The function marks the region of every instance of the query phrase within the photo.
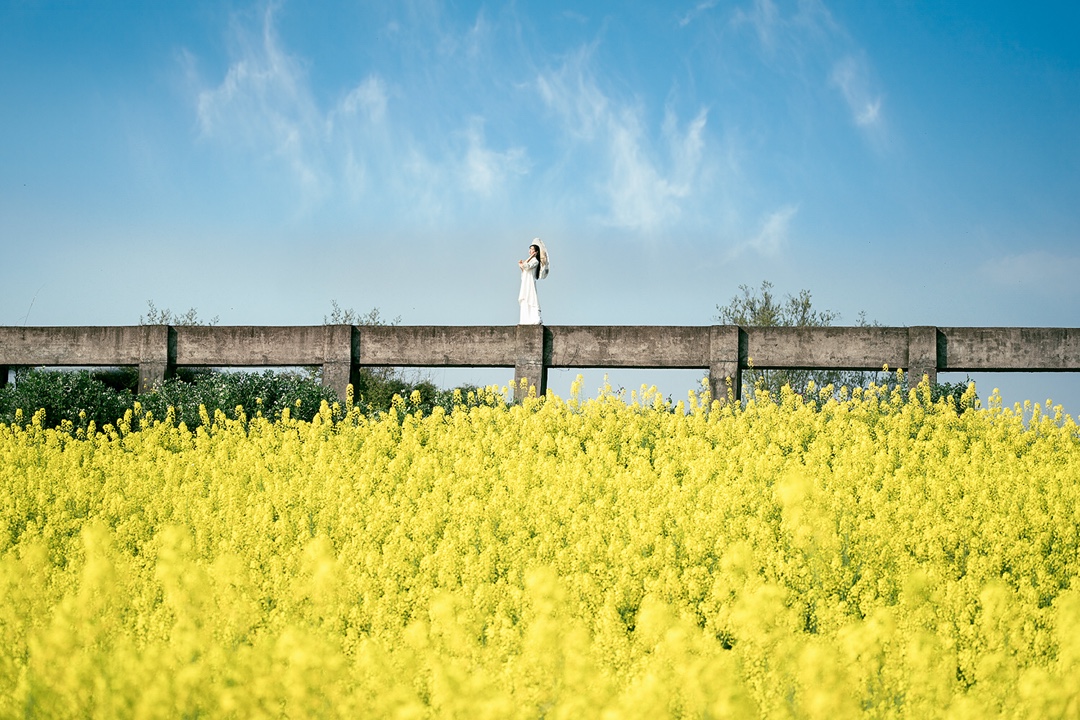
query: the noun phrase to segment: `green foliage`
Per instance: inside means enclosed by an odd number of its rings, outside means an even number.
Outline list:
[[[20,410],[23,422],[29,422],[35,412],[44,410],[43,425],[54,428],[66,421],[76,428],[86,428],[91,421],[100,427],[107,423],[115,423],[134,402],[133,392],[138,380],[138,373],[134,369],[82,370],[50,371],[20,368],[16,371],[14,384],[0,388],[0,422],[11,424],[16,422]]]
[[[235,416],[237,406],[243,407],[245,413],[252,416],[260,412],[268,417],[277,418],[286,406],[294,418],[312,420],[324,400],[331,404],[337,400],[332,390],[321,385],[318,378],[297,373],[267,371],[256,373],[180,369],[177,375],[153,390],[138,397],[139,404],[159,419],[164,419],[172,406],[176,422],[184,421],[190,427],[201,425],[200,405],[204,406],[210,418],[218,408],[230,417]],[[28,423],[36,412],[44,410],[43,426],[55,427],[67,420],[75,428],[85,429],[91,421],[98,427],[114,423],[134,406],[138,374],[133,368],[111,369],[103,371],[61,371],[23,368],[18,370],[15,384],[0,389],[0,422],[11,424],[17,422],[19,410],[23,423]]]
[[[332,310],[329,316],[324,315],[324,325],[331,325],[341,324],[363,326],[395,326],[401,323],[400,315],[389,321],[382,318],[380,309],[376,307],[364,315],[350,308],[346,309],[341,308],[336,300],[331,300]]]
[[[969,376],[963,382],[945,383],[932,383],[930,387],[930,403],[936,403],[943,398],[947,398],[949,405],[959,414],[968,409],[974,409],[978,402],[978,396],[973,392],[968,392],[972,384]]]
[[[149,392],[139,397],[140,403],[158,418],[165,418],[169,407],[173,408],[176,420],[185,422],[190,428],[202,424],[199,409],[203,405],[211,418],[216,408],[233,418],[237,407],[242,407],[247,416],[260,414],[277,419],[285,408],[289,408],[293,418],[311,420],[318,412],[322,401],[332,404],[338,400],[333,390],[322,385],[317,377],[304,373],[267,371],[259,372],[225,372],[207,369],[192,370],[180,369],[177,374]]]
[[[208,369],[180,369],[175,376],[147,393],[135,397],[139,373],[133,368],[98,370],[48,370],[19,368],[14,384],[0,388],[0,424],[29,424],[35,412],[43,411],[42,426],[57,427],[70,422],[72,429],[86,429],[92,421],[98,427],[116,423],[137,401],[159,421],[167,418],[170,407],[175,422],[184,422],[190,429],[205,424],[199,406],[204,407],[209,418],[219,409],[228,417],[236,417],[239,406],[249,418],[259,414],[276,420],[287,407],[292,418],[309,421],[317,414],[323,402],[345,404],[331,389],[322,385],[318,374],[266,370],[262,372],[226,372]],[[452,410],[456,393],[467,405],[472,386],[444,391],[429,381],[410,382],[399,375],[386,379],[361,373],[361,386],[355,389],[355,405],[368,415],[378,415],[397,405],[409,412],[431,413],[435,407]]]
[[[389,410],[396,395],[402,398],[419,398],[410,406],[410,410],[420,410],[427,414],[436,406],[451,407],[452,391],[441,390],[428,380],[409,380],[400,369],[388,367],[364,367],[359,370],[354,387],[355,404],[369,414],[375,414]],[[324,316],[324,324],[340,324],[362,326],[397,326],[401,321],[400,316],[388,321],[382,317],[380,309],[376,307],[366,313],[360,313],[351,308],[342,308],[336,300],[331,300],[331,314]]]
[[[146,316],[140,316],[139,325],[201,326],[212,326],[218,324],[218,317],[216,316],[207,321],[201,320],[196,309],[191,307],[185,314],[175,314],[169,309],[158,309],[152,300],[147,300],[148,311]]]
[[[441,407],[448,412],[452,410],[455,404],[455,393],[466,399],[478,389],[473,386],[465,386],[450,390],[441,389],[428,380],[408,381],[400,373],[388,378],[377,377],[370,373],[361,372],[358,385],[354,387],[355,404],[368,415],[376,415],[388,411],[395,403],[395,397],[404,401],[404,408],[410,412],[419,412],[425,415],[430,414],[435,407]]]
[[[287,407],[294,419],[309,421],[318,413],[322,403],[345,405],[345,399],[321,384],[321,370],[318,366],[291,371],[238,372],[209,369],[179,368],[174,376],[137,399],[143,410],[164,421],[171,407],[173,419],[193,428],[205,423],[201,405],[210,419],[218,409],[230,417],[235,417],[239,406],[249,418],[259,414],[276,420]],[[92,421],[98,427],[115,423],[134,407],[139,378],[136,368],[113,368],[75,371],[17,368],[14,383],[0,388],[0,424],[30,423],[35,413],[43,411],[41,423],[48,428],[70,423],[73,429],[86,429]],[[397,405],[410,412],[430,413],[437,406],[451,411],[456,395],[467,405],[476,388],[469,385],[455,390],[443,390],[427,379],[408,379],[401,370],[393,368],[361,368],[354,386],[354,404],[367,414],[380,414]],[[139,317],[139,325],[205,326],[218,324],[218,317],[203,321],[194,307],[181,315],[158,307],[149,299],[147,315]],[[331,313],[324,317],[324,324],[346,324],[366,326],[395,326],[401,319],[385,320],[377,307],[366,313],[342,308],[334,299]]]
[[[724,324],[764,327],[810,326],[815,327],[828,326],[840,317],[839,313],[827,310],[824,311],[813,309],[810,291],[803,288],[797,296],[788,295],[783,302],[777,301],[772,292],[773,284],[764,280],[756,293],[746,284],[740,286],[741,296],[737,295],[725,306],[717,306],[718,314],[717,319]]]
[[[737,295],[725,306],[717,306],[717,320],[723,324],[758,327],[827,327],[840,318],[840,313],[829,310],[820,310],[813,307],[811,293],[806,289],[800,290],[797,296],[788,295],[781,301],[773,293],[773,284],[764,280],[757,292],[747,285],[740,285],[741,295]],[[831,385],[838,391],[843,387],[867,387],[871,382],[887,386],[895,382],[895,377],[889,373],[840,370],[761,369],[751,368],[743,373],[742,397],[748,398],[765,389],[773,399],[780,399],[783,386],[788,386],[797,392],[803,392],[811,381],[819,388]],[[858,326],[868,326],[864,314],[860,312]]]
[[[835,311],[813,309],[811,292],[803,288],[797,296],[787,295],[783,302],[774,297],[772,283],[764,281],[756,292],[747,285],[740,285],[741,296],[737,295],[725,306],[717,306],[717,320],[723,324],[757,327],[821,327],[829,326],[841,316]],[[834,370],[750,369],[743,373],[742,398],[750,398],[764,389],[772,399],[780,401],[782,387],[786,386],[801,394],[811,382],[819,389],[832,385],[838,395],[842,388],[868,387],[871,383],[890,389],[897,386],[897,377],[890,371],[877,372]],[[932,383],[931,388],[931,403],[946,397],[958,413],[975,405],[978,399],[974,393],[966,394],[970,383],[969,378],[963,382],[951,383]],[[860,312],[857,327],[877,326],[866,321],[864,312]]]

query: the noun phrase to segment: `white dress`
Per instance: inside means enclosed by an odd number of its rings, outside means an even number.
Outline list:
[[[525,264],[521,272],[521,283],[519,293],[519,299],[520,311],[519,324],[526,324],[537,325],[541,323],[540,309],[536,289],[536,271],[539,261],[536,257],[532,257]]]

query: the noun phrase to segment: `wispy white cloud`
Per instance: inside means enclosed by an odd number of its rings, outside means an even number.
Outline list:
[[[704,155],[707,112],[704,108],[682,128],[672,108],[667,107],[657,143],[653,141],[642,108],[636,103],[620,101],[602,90],[593,72],[590,49],[583,48],[566,59],[561,66],[537,77],[537,88],[540,98],[562,122],[562,129],[571,141],[570,153],[587,152],[603,163],[596,181],[608,207],[603,221],[615,226],[634,230],[651,231],[679,217],[683,201],[693,195]]]
[[[317,194],[324,181],[319,165],[320,143],[324,121],[311,95],[303,63],[282,49],[274,27],[276,6],[271,4],[262,11],[258,27],[254,32],[240,20],[234,20],[232,37],[238,48],[238,57],[230,66],[222,82],[215,87],[200,89],[196,99],[196,112],[200,136],[236,147],[269,153],[282,159],[291,170],[296,181],[306,192]]]
[[[658,121],[656,107],[603,60],[602,35],[551,60],[522,51],[516,73],[500,70],[489,77],[539,113],[511,108],[503,95],[470,88],[489,79],[480,68],[501,36],[518,35],[480,12],[466,25],[445,20],[387,22],[396,26],[387,42],[401,51],[421,53],[423,72],[376,64],[340,93],[313,91],[307,62],[284,47],[275,29],[278,14],[271,4],[256,18],[239,16],[230,31],[235,55],[218,79],[198,84],[194,106],[202,140],[254,156],[261,163],[278,163],[283,172],[266,174],[268,182],[290,182],[301,190],[304,211],[324,202],[345,202],[355,210],[377,207],[383,215],[407,207],[410,218],[427,217],[436,222],[471,205],[490,209],[528,188],[530,198],[612,227],[653,235],[689,221],[716,228],[731,238],[747,225],[738,164],[746,150],[738,147],[739,127],[714,130],[714,115],[723,111],[701,105],[688,111],[675,88],[670,91]],[[774,0],[755,0],[737,16],[765,43],[781,47],[801,19],[784,14]],[[745,247],[761,254],[778,252],[795,209],[781,209]],[[694,7],[699,14],[712,10],[717,3],[704,0]],[[804,8],[801,13],[823,27],[828,23]],[[858,84],[836,75],[854,93]],[[425,53],[433,49],[439,60],[433,64]],[[459,88],[454,92],[436,92],[443,87]],[[521,82],[523,72],[533,81]]]
[[[872,65],[865,51],[856,44],[842,25],[838,23],[823,0],[800,0],[791,7],[782,8],[773,0],[753,0],[746,6],[737,8],[731,13],[729,24],[736,33],[746,27],[752,29],[757,39],[762,61],[779,74],[812,88],[827,87],[838,93],[848,110],[853,123],[865,134],[880,142],[884,132],[884,93],[874,75]]]
[[[781,26],[781,15],[775,3],[771,0],[753,0],[749,8],[736,8],[731,17],[731,23],[733,27],[738,28],[745,25],[752,27],[756,33],[760,43],[763,48],[770,51],[774,48],[777,34]]]
[[[837,87],[848,106],[855,124],[864,128],[879,126],[882,121],[882,97],[880,93],[871,90],[871,83],[868,77],[868,68],[865,60],[848,55],[835,62],[830,80]]]
[[[641,127],[638,118],[629,110],[620,115],[608,118],[608,128],[611,158],[610,171],[607,181],[607,190],[610,202],[610,222],[619,227],[647,229],[654,227],[678,211],[674,200],[686,193],[660,175],[657,169],[645,154]]]
[[[351,117],[359,116],[374,124],[382,124],[386,118],[388,100],[385,82],[377,75],[373,74],[369,76],[349,92],[341,102],[338,109],[341,114]]]
[[[677,22],[680,27],[685,27],[689,25],[699,16],[707,12],[713,8],[718,4],[719,0],[703,0],[702,2],[698,2],[693,8],[682,15]]]
[[[798,210],[798,205],[785,205],[767,214],[762,220],[756,233],[735,247],[730,254],[730,258],[736,258],[748,252],[754,253],[765,258],[775,258],[781,255],[788,244],[792,222]]]
[[[845,31],[836,21],[823,0],[799,0],[793,3],[785,1],[783,8],[774,0],[750,0],[747,5],[736,8],[730,12],[728,24],[732,30],[740,31],[744,28],[752,29],[763,53],[768,56],[776,55],[800,65],[808,60],[808,56],[828,49],[840,42],[848,41]]]
[[[469,58],[475,60],[481,58],[485,50],[489,45],[492,28],[484,13],[481,10],[465,38],[465,43],[466,53]]]
[[[687,184],[693,180],[701,163],[705,150],[705,140],[704,135],[707,123],[708,111],[702,108],[694,118],[686,125],[685,129],[680,130],[677,115],[669,105],[665,112],[665,120],[663,126],[663,135],[669,143],[672,158],[673,174]]]
[[[468,145],[462,165],[462,177],[466,185],[479,195],[486,197],[492,196],[498,188],[502,187],[508,178],[515,175],[523,175],[528,172],[527,153],[523,147],[514,147],[504,151],[496,151],[486,146],[483,129],[483,121],[476,117],[467,133]]]
[[[283,162],[286,180],[301,190],[305,208],[334,195],[353,203],[392,197],[396,203],[416,209],[414,214],[436,217],[441,211],[459,207],[463,198],[486,200],[498,196],[512,180],[528,173],[528,153],[523,146],[496,148],[485,140],[483,114],[437,117],[432,121],[440,129],[419,131],[403,105],[421,91],[387,79],[383,74],[373,71],[334,102],[322,105],[316,100],[304,61],[284,48],[275,29],[277,6],[270,4],[253,21],[249,16],[237,15],[230,28],[235,54],[219,83],[196,80],[195,109],[201,139],[271,162]],[[455,36],[447,30],[427,27],[424,32],[437,32],[442,39],[437,43],[440,54],[456,57],[463,65],[473,64],[481,54],[492,28],[481,13],[472,25]],[[185,51],[180,62],[193,69],[196,60]]]
[[[377,147],[387,144],[390,131],[387,121],[389,100],[386,82],[378,74],[371,74],[347,93],[328,114],[326,123],[331,144],[337,146],[336,155],[340,158],[342,190],[346,198],[353,202],[359,202],[370,188],[370,169]]]
[[[570,54],[558,68],[540,74],[536,81],[537,90],[543,103],[553,110],[561,120],[564,130],[575,139],[586,141],[593,141],[599,132],[606,129],[606,122],[612,111],[608,98],[599,88],[592,74],[592,57],[594,46],[585,46]]]

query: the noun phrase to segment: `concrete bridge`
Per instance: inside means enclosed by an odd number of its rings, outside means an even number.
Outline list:
[[[713,398],[726,398],[729,380],[737,399],[741,389],[741,373],[748,368],[874,370],[903,368],[911,377],[936,379],[938,372],[1025,371],[1080,372],[1080,328],[966,327],[811,327],[655,326],[176,326],[151,325],[99,327],[0,327],[0,385],[6,382],[10,366],[138,366],[142,393],[171,375],[177,367],[272,367],[321,366],[323,383],[344,397],[347,384],[355,381],[362,366],[433,367],[514,367],[516,385],[523,381],[543,394],[549,368],[707,369]]]

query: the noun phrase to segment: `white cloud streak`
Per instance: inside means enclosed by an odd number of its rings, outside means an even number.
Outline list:
[[[371,74],[351,90],[329,114],[327,119],[328,135],[339,147],[339,156],[342,160],[342,185],[346,197],[354,203],[361,201],[370,186],[370,166],[372,162],[369,149],[387,141],[388,129],[387,122],[389,98],[386,83],[379,75]]]
[[[679,27],[685,27],[691,24],[699,16],[707,12],[713,8],[718,4],[719,0],[705,0],[696,4],[694,8],[687,12],[677,20]]]
[[[525,147],[493,148],[486,143],[483,116],[448,118],[444,132],[421,141],[401,118],[402,109],[394,104],[409,90],[390,83],[380,74],[373,71],[328,108],[320,105],[314,97],[304,62],[284,49],[275,30],[276,5],[268,5],[260,15],[256,28],[237,19],[230,30],[237,51],[220,83],[204,85],[196,92],[195,109],[201,140],[284,166],[286,181],[301,190],[303,206],[309,208],[336,194],[354,204],[392,195],[395,202],[435,218],[441,212],[470,199],[485,200],[497,197],[513,179],[528,174],[529,162]],[[481,15],[461,39],[447,37],[443,46],[467,59],[478,57],[489,27]],[[193,65],[189,52],[181,59]]]
[[[780,13],[775,3],[770,0],[753,0],[749,9],[737,8],[733,13],[731,22],[734,27],[748,25],[753,28],[763,49],[771,52],[775,45],[777,33],[782,30]]]
[[[386,119],[388,100],[386,86],[384,81],[377,75],[370,75],[346,95],[338,108],[341,114],[352,117],[359,116],[371,124],[382,124]]]
[[[202,140],[255,158],[260,164],[275,163],[285,172],[265,174],[299,189],[304,210],[335,200],[388,212],[408,208],[410,217],[427,216],[434,221],[474,204],[485,209],[517,192],[530,192],[530,207],[540,202],[610,226],[657,237],[681,222],[699,221],[734,237],[740,225],[739,170],[724,158],[733,150],[721,146],[709,122],[718,111],[702,105],[688,112],[669,97],[658,124],[645,98],[625,91],[625,78],[611,76],[599,58],[601,38],[572,50],[547,67],[523,55],[512,61],[533,76],[527,83],[504,71],[494,76],[538,111],[507,119],[507,103],[495,93],[426,95],[435,87],[468,87],[505,29],[482,14],[455,32],[444,22],[416,29],[420,36],[406,37],[410,29],[391,20],[386,31],[394,48],[438,48],[439,63],[415,76],[376,66],[332,103],[317,100],[305,61],[285,49],[275,29],[276,7],[270,4],[253,23],[233,22],[234,56],[219,81],[200,84],[194,103]],[[784,52],[790,38],[836,34],[827,11],[818,1],[802,0],[794,14],[784,12],[774,0],[755,0],[729,17],[731,27],[750,27],[765,50]],[[881,104],[858,53],[849,53],[835,62],[832,79],[862,127],[880,124]],[[783,206],[744,248],[766,255],[781,249],[795,206]],[[717,2],[702,0],[684,19],[713,11]],[[541,165],[533,158],[533,142],[540,157],[552,157]],[[738,127],[722,136],[739,137]]]
[[[884,95],[874,79],[871,65],[864,52],[858,48],[821,0],[799,0],[792,11],[785,13],[774,0],[752,0],[750,5],[732,11],[729,24],[736,32],[745,26],[751,28],[756,36],[763,61],[779,73],[785,73],[811,86],[816,86],[824,80],[825,85],[837,92],[849,111],[852,122],[862,131],[880,140],[884,125]],[[817,68],[822,61],[825,66],[825,77],[806,72],[810,68]]]
[[[747,240],[736,247],[731,254],[732,259],[740,256],[748,252],[754,253],[762,257],[772,259],[780,256],[788,244],[792,222],[798,210],[797,205],[786,205],[771,212],[763,219],[757,232]]]
[[[280,48],[274,25],[275,5],[270,5],[263,11],[259,32],[253,35],[244,25],[234,22],[233,37],[240,47],[240,57],[231,64],[223,80],[218,86],[201,90],[195,101],[200,135],[206,139],[223,139],[228,143],[252,149],[265,150],[282,159],[291,170],[299,185],[308,193],[318,193],[324,181],[318,155],[323,121],[311,96],[302,64]]]
[[[682,129],[671,107],[666,110],[658,149],[650,140],[643,111],[637,104],[621,103],[602,90],[592,71],[589,48],[584,48],[571,56],[558,68],[540,75],[535,82],[539,96],[561,122],[565,133],[571,140],[570,153],[587,152],[603,161],[596,183],[605,200],[607,211],[603,221],[614,226],[636,231],[651,232],[679,218],[684,201],[695,194],[704,154],[707,112],[704,108]]]
[[[502,152],[492,150],[485,145],[482,119],[476,118],[467,132],[468,147],[462,168],[463,181],[474,192],[484,197],[490,197],[512,177],[518,175],[524,175],[528,173],[527,155],[523,147],[514,147]]]
[[[583,47],[568,57],[558,69],[540,74],[536,82],[537,90],[542,101],[558,115],[566,132],[574,139],[589,142],[593,141],[600,132],[607,129],[607,123],[612,111],[607,97],[601,92],[591,74],[592,47]]]
[[[863,128],[878,126],[882,120],[882,96],[870,90],[871,84],[868,78],[868,69],[865,61],[849,55],[841,59],[834,64],[830,80],[834,86],[838,88],[850,111],[855,124]]]

